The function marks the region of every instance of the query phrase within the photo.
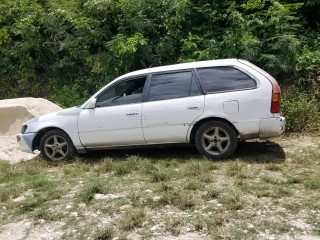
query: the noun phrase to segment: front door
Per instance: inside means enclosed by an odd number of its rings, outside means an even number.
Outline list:
[[[100,148],[114,146],[134,145],[145,144],[142,129],[141,120],[142,102],[141,104],[143,88],[146,78],[141,76],[140,78],[123,81],[112,86],[97,97],[96,106],[94,109],[84,109],[79,116],[78,125],[80,139],[82,144],[87,148]]]

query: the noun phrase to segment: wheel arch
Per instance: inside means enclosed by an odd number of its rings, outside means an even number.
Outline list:
[[[40,143],[41,139],[44,135],[45,134],[50,131],[53,130],[59,130],[63,132],[69,136],[70,137],[68,133],[66,133],[63,129],[56,127],[48,127],[44,128],[39,131],[38,132],[33,141],[32,146],[32,150],[40,150]]]
[[[195,138],[197,131],[202,124],[212,121],[218,121],[223,122],[231,126],[238,136],[239,138],[239,132],[235,126],[229,121],[223,118],[217,117],[209,117],[202,119],[195,124],[192,128],[190,135],[189,141],[191,144],[195,144]]]

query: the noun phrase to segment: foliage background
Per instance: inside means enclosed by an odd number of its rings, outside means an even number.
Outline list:
[[[288,128],[292,131],[315,131],[319,130],[320,69],[320,0],[203,0],[1,0],[0,5],[0,99],[29,96],[47,98],[65,107],[80,104],[89,96],[117,76],[132,70],[174,63],[222,58],[241,58],[246,59],[268,71],[276,77],[284,91],[283,110],[288,120]]]

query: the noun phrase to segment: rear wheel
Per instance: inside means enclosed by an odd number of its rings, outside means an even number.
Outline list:
[[[40,150],[43,157],[50,161],[57,161],[64,160],[72,158],[75,152],[75,148],[69,136],[64,132],[60,130],[51,130],[44,134],[45,135],[41,138],[40,145]]]
[[[224,122],[220,121],[212,121],[203,124],[198,130],[196,134],[195,144],[199,152],[203,155],[209,158],[216,159],[224,159],[230,157],[235,151],[237,147],[238,143],[238,138],[236,133],[234,129],[228,124]]]

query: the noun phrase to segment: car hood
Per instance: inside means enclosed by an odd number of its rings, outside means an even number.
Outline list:
[[[42,121],[46,121],[54,119],[58,117],[71,116],[79,116],[79,115],[82,110],[80,107],[73,107],[59,111],[50,113],[33,118],[24,123],[25,124],[29,124],[35,122]]]

